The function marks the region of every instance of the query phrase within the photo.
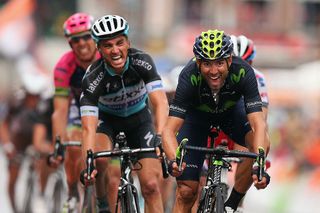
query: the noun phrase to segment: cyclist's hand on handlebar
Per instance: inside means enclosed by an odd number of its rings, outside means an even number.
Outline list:
[[[258,180],[258,168],[256,167],[254,167],[252,171],[252,176],[254,185],[259,191],[259,189],[263,189],[267,187],[267,186],[270,182],[270,177],[268,173],[266,172],[264,172],[262,176],[263,176],[261,181]]]
[[[87,170],[85,169],[81,171],[80,176],[80,182],[85,186],[87,186],[95,184],[96,178],[98,174],[98,172],[95,168],[92,172],[89,179],[89,176],[88,178]]]
[[[184,162],[182,163],[181,170],[179,170],[179,166],[177,162],[175,161],[177,160],[169,160],[168,163],[168,170],[169,174],[175,177],[177,177],[181,175],[186,166],[186,163]]]
[[[47,158],[47,163],[50,167],[55,168],[56,168],[63,163],[63,157],[59,155],[58,155],[55,159],[54,154],[49,154]]]

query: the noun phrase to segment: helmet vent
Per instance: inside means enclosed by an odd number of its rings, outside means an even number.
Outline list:
[[[113,18],[114,27],[116,30],[118,26],[116,25],[118,25],[117,20],[116,18]]]
[[[214,46],[214,42],[210,42],[210,48],[213,48]]]

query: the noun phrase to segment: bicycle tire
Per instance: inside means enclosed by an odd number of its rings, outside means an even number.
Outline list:
[[[198,208],[197,213],[212,213],[214,209],[215,200],[214,191],[215,188],[212,186],[211,186],[207,188],[203,188],[201,192],[201,195],[199,200],[199,204]]]
[[[125,190],[125,194],[123,196],[121,200],[122,200],[121,205],[121,212],[124,213],[140,213],[140,209],[137,200],[136,190],[133,185],[127,185],[124,190]]]
[[[96,206],[94,192],[94,186],[89,186],[85,188],[84,196],[82,206],[81,212],[84,213],[95,213],[96,211]]]
[[[64,194],[65,194],[63,186],[63,181],[61,180],[57,180],[55,183],[53,190],[52,199],[53,199],[52,201],[53,205],[52,209],[52,213],[60,213],[62,209],[64,201]]]
[[[220,184],[219,185],[215,187],[214,192],[214,198],[215,196],[214,205],[214,211],[212,212],[217,213],[224,213],[224,205],[223,188],[224,186]]]
[[[22,211],[20,212],[23,212],[28,213],[33,211],[32,208],[33,187],[34,187],[33,181],[32,176],[31,178],[32,173],[30,173],[28,179],[28,183],[26,187],[25,193],[25,197],[23,201],[22,207]]]

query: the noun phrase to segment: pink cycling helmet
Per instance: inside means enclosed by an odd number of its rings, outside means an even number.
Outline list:
[[[94,19],[93,17],[85,13],[75,13],[67,19],[64,23],[63,27],[64,31],[64,35],[67,37],[72,36],[72,35],[87,31],[90,31],[92,24],[93,26]]]

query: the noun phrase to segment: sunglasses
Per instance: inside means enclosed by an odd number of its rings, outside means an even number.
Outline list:
[[[84,41],[87,41],[92,38],[90,34],[85,34],[87,35],[78,36],[74,36],[69,38],[69,41],[74,43],[78,43],[82,38]]]

